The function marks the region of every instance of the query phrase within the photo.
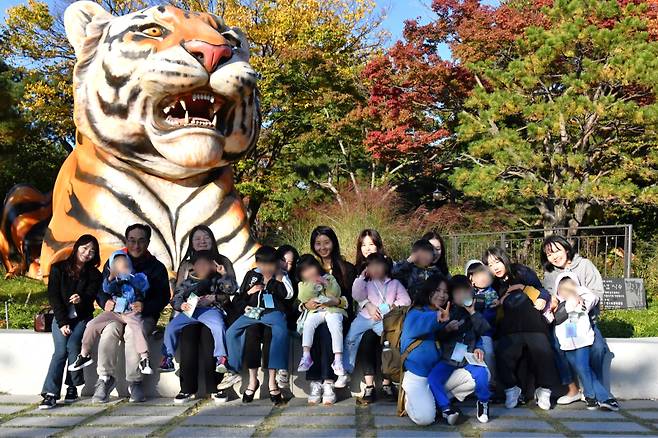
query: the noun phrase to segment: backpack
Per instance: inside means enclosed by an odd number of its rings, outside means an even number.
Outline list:
[[[382,350],[382,357],[381,364],[382,374],[395,383],[401,383],[403,371],[403,364],[407,357],[423,340],[414,340],[402,354],[400,344],[402,328],[404,320],[410,308],[409,306],[401,306],[394,308],[385,315],[383,319],[383,330],[381,338]]]

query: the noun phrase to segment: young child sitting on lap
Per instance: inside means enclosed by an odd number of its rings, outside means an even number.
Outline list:
[[[445,391],[445,384],[453,371],[459,368],[464,368],[470,373],[475,382],[475,393],[477,397],[476,408],[476,418],[483,423],[488,422],[488,404],[490,396],[489,381],[489,373],[484,360],[484,352],[481,348],[482,344],[480,338],[490,327],[488,323],[481,314],[475,311],[471,286],[468,278],[462,275],[456,275],[450,281],[450,300],[447,305],[449,312],[450,320],[438,334],[437,338],[441,345],[441,360],[432,370],[428,377],[428,383],[443,417],[449,425],[454,425],[460,415],[451,405],[450,400]]]
[[[594,339],[595,334],[592,328],[589,316],[589,311],[598,304],[599,299],[592,291],[580,285],[578,279],[573,273],[565,272],[557,277],[555,285],[556,297],[559,303],[555,313],[555,333],[560,345],[561,350],[565,351],[568,362],[576,372],[582,385],[583,392],[588,410],[592,410],[598,407],[606,410],[619,411],[619,405],[617,401],[597,378],[590,365],[590,352]]]
[[[303,354],[298,367],[298,372],[307,372],[313,364],[310,353],[316,328],[326,322],[331,335],[334,358],[332,368],[337,376],[341,376],[345,374],[342,361],[343,347],[343,318],[347,316],[346,311],[339,307],[325,307],[324,304],[331,299],[341,299],[341,290],[336,280],[331,274],[327,274],[315,257],[309,254],[305,254],[300,257],[297,268],[297,278],[301,279],[298,288],[298,299],[303,304],[312,301],[317,304],[314,309],[308,310],[303,325],[302,342]]]
[[[74,363],[68,367],[70,371],[76,371],[93,363],[91,352],[95,343],[105,327],[113,321],[117,321],[129,326],[132,330],[126,331],[126,335],[133,336],[133,342],[140,357],[139,367],[142,374],[152,374],[148,354],[148,345],[142,329],[142,323],[141,312],[134,309],[137,303],[143,303],[145,293],[149,287],[148,279],[144,273],[133,273],[133,268],[130,258],[122,249],[113,253],[109,258],[110,276],[103,281],[103,289],[101,293],[107,295],[106,303],[114,302],[112,310],[106,310],[89,322],[86,326],[82,341],[81,352]]]
[[[493,338],[499,301],[497,292],[492,288],[493,277],[487,266],[486,266],[479,260],[472,260],[466,263],[466,275],[470,282],[473,288],[473,298],[475,309],[478,312],[487,320],[491,328],[481,336],[482,344],[482,348],[485,354],[485,361],[490,372],[492,383],[495,379],[495,359]]]
[[[173,359],[178,343],[178,338],[182,330],[190,324],[201,323],[210,329],[214,340],[214,355],[216,359],[216,373],[226,373],[227,355],[225,345],[225,322],[226,310],[230,304],[230,296],[236,293],[237,285],[233,279],[218,272],[218,265],[222,271],[224,266],[214,263],[212,251],[197,251],[192,259],[194,271],[175,290],[175,294],[171,303],[173,308],[181,313],[174,317],[165,328],[163,348],[163,358],[160,368],[162,372],[174,371]]]
[[[415,242],[412,246],[411,254],[406,260],[400,261],[395,263],[392,271],[392,277],[399,280],[407,290],[409,296],[413,300],[416,294],[420,289],[425,281],[432,275],[440,274],[439,269],[432,264],[434,260],[434,248],[428,240],[421,239]]]

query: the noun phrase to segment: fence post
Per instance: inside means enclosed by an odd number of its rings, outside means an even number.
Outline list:
[[[501,233],[500,236],[500,245],[501,249],[505,250],[505,241],[506,243],[505,233]]]
[[[625,227],[624,264],[624,278],[631,278],[631,271],[632,249],[632,224],[627,224]]]
[[[458,238],[456,235],[452,234],[450,235],[451,247],[451,264],[454,268],[454,266],[458,266],[458,255],[459,257],[458,250]]]

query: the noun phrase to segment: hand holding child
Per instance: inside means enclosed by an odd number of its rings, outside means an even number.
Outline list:
[[[133,311],[138,313],[142,312],[143,308],[143,304],[141,301],[137,301],[132,304],[132,309]]]
[[[534,306],[538,311],[542,312],[546,306],[547,301],[541,298],[537,298],[535,302],[534,301]]]
[[[115,305],[115,303],[114,301],[110,299],[111,300],[107,300],[104,306],[104,310],[110,312],[114,309]]]
[[[220,264],[215,261],[214,262],[215,268],[217,273],[221,275],[222,277],[226,275],[226,271],[225,267],[221,264]]]

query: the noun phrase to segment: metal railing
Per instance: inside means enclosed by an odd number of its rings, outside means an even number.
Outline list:
[[[485,250],[491,246],[499,246],[505,249],[513,261],[525,264],[536,270],[541,275],[542,270],[540,258],[544,238],[551,234],[567,235],[568,228],[564,227],[536,229],[478,233],[452,234],[445,237],[449,262],[452,268],[457,268],[461,271],[468,260],[481,258]],[[568,239],[579,254],[589,259],[597,266],[603,277],[631,278],[632,236],[632,224],[622,225],[590,226],[579,227],[578,234]]]

